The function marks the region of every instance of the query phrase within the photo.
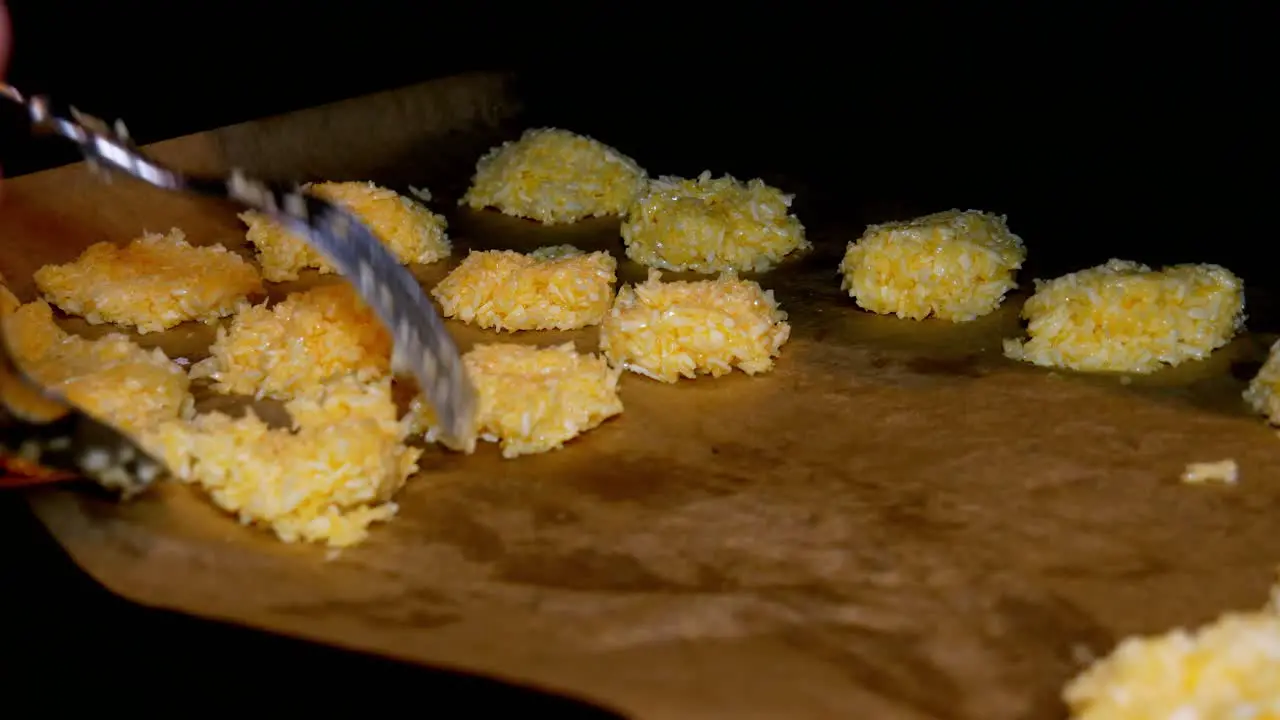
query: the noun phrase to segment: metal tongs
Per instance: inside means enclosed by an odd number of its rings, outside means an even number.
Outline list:
[[[475,391],[466,374],[458,349],[417,281],[357,217],[338,206],[303,192],[298,186],[287,187],[251,179],[236,170],[227,178],[190,177],[152,160],[131,142],[119,121],[114,129],[72,108],[55,109],[46,97],[26,97],[10,85],[0,83],[0,95],[26,109],[33,131],[50,132],[77,144],[89,165],[104,173],[114,171],[166,190],[224,199],[267,214],[308,242],[347,279],[390,332],[394,341],[393,371],[410,373],[434,408],[443,430],[442,442],[451,447],[466,448],[474,442]],[[129,495],[146,489],[169,471],[128,436],[72,404],[67,398],[41,385],[22,371],[5,342],[0,322],[0,462],[14,465],[14,456],[48,479],[79,475]]]

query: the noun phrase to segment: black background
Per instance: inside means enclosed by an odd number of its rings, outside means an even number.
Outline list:
[[[1263,76],[1275,57],[1260,40],[1269,19],[1261,4],[1112,4],[1094,9],[1048,4],[937,3],[625,5],[606,10],[576,3],[364,3],[335,5],[333,11],[298,2],[208,2],[174,3],[20,0],[11,3],[17,44],[9,79],[27,92],[48,92],[104,118],[123,117],[140,142],[155,140],[471,69],[519,69],[539,117],[599,135],[658,172],[794,172],[816,179],[827,202],[873,198],[932,209],[961,205],[1005,212],[1041,260],[1066,253],[1077,264],[1140,246],[1146,262],[1216,261],[1235,267],[1251,284],[1265,280],[1248,262],[1262,232],[1255,218],[1274,183],[1272,152],[1262,150],[1274,117]],[[13,174],[77,158],[53,140],[29,142],[12,116],[3,134],[0,160]]]
[[[661,173],[731,172],[748,177],[767,171],[804,176],[813,201],[835,209],[879,203],[925,212],[950,207],[975,207],[1007,213],[1040,262],[1073,270],[1118,256],[1154,263],[1189,261],[1226,263],[1264,296],[1276,280],[1263,253],[1275,242],[1269,219],[1276,178],[1271,144],[1274,53],[1264,47],[1261,34],[1274,24],[1263,3],[1110,4],[1022,3],[1009,7],[987,4],[629,3],[605,10],[567,3],[389,3],[211,2],[85,2],[10,0],[16,42],[8,79],[26,92],[47,92],[101,117],[123,117],[137,140],[147,142],[467,70],[519,70],[535,119],[598,135]],[[155,617],[86,591],[33,525],[5,544],[3,602],[17,603],[0,626],[0,651],[12,667],[37,668],[30,660],[56,645],[60,657],[86,652],[161,655],[162,665],[185,662],[220,637],[217,651],[283,664],[284,652],[193,621]],[[77,159],[52,141],[31,141],[17,116],[6,112],[0,127],[0,161],[10,176]],[[26,517],[12,496],[2,498],[5,525],[21,525]],[[162,627],[164,641],[121,640],[153,633]],[[105,626],[130,629],[109,637],[92,634]]]
[[[1055,272],[1125,255],[1152,263],[1199,261],[1224,263],[1253,286],[1270,281],[1254,260],[1265,233],[1257,219],[1274,183],[1274,155],[1264,143],[1275,120],[1263,75],[1276,59],[1261,41],[1271,16],[1263,4],[1119,3],[1087,9],[1064,4],[927,3],[623,5],[605,9],[577,3],[357,3],[328,9],[297,2],[208,2],[174,3],[19,0],[10,4],[17,38],[10,80],[27,92],[48,92],[103,118],[123,117],[140,142],[155,140],[471,69],[519,69],[537,118],[601,136],[658,172],[798,173],[816,182],[799,200],[863,206],[872,201],[920,213],[958,205],[1008,213],[1015,231],[1033,243],[1030,274]],[[54,140],[30,141],[12,114],[0,133],[0,160],[12,175],[77,158]]]

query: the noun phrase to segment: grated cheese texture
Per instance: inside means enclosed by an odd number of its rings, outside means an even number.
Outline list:
[[[768,372],[790,334],[790,327],[771,290],[765,290],[757,283],[727,274],[713,280],[661,282],[661,271],[651,270],[645,283],[623,286],[601,328],[600,347],[612,364],[669,384],[705,373],[717,378],[732,372],[735,367],[750,375]]]
[[[38,300],[18,307],[3,317],[5,337],[18,365],[36,381],[59,393],[87,412],[135,436],[164,421],[189,416],[194,404],[186,373],[159,349],[145,350],[123,335],[114,333],[92,340],[67,333],[54,322],[52,306]]]
[[[1160,636],[1125,638],[1109,656],[1098,661],[1066,685],[1063,696],[1075,720],[1267,720],[1280,717],[1280,587],[1276,588],[1271,606],[1259,612],[1231,612],[1194,631],[1178,629]]]
[[[416,201],[369,182],[326,182],[304,186],[305,190],[317,197],[337,204],[358,217],[402,264],[430,264],[449,256],[453,247],[447,235],[447,221],[443,216],[435,213]],[[246,238],[256,247],[263,276],[267,281],[276,282],[296,280],[304,269],[315,269],[322,274],[333,274],[335,270],[328,260],[299,237],[258,211],[247,211],[238,216],[248,227]]]
[[[115,324],[135,327],[139,333],[160,332],[189,321],[212,323],[247,306],[249,297],[264,294],[262,280],[254,266],[222,245],[194,246],[188,243],[183,232],[175,227],[166,235],[148,233],[124,246],[104,242],[91,245],[71,264],[43,266],[33,277],[44,298],[64,311],[84,318],[89,324]]]
[[[1280,426],[1280,340],[1271,345],[1267,359],[1246,388],[1243,394],[1245,401],[1252,410],[1266,418],[1270,424]]]
[[[903,319],[922,320],[929,317],[955,322],[968,322],[998,309],[1008,291],[1016,287],[1015,275],[1028,256],[1022,240],[1009,230],[1005,217],[974,210],[962,211],[953,209],[905,221],[871,225],[858,240],[849,244],[839,269],[842,276],[842,286],[861,308],[878,314],[893,315]]]
[[[511,331],[528,330],[571,330],[599,324],[608,310],[613,297],[612,287],[616,279],[617,261],[607,252],[585,253],[571,246],[551,246],[526,254],[510,251],[472,251],[463,262],[432,290],[433,297],[440,303],[443,314],[483,328]]]
[[[391,519],[398,509],[392,498],[415,471],[422,451],[405,445],[404,427],[398,420],[389,377],[368,384],[349,375],[312,388],[286,404],[294,428],[272,428],[250,410],[238,419],[216,411],[199,415],[192,420],[163,423],[145,437],[145,446],[168,463],[179,480],[200,486],[219,508],[238,516],[242,523],[268,526],[282,542],[315,542],[343,548],[366,540],[370,523]]]
[[[1243,281],[1224,267],[1207,264],[1184,264],[1158,270],[1137,263],[1114,259],[1105,264],[1047,281],[1036,280],[1036,292],[1025,304],[1021,315],[1028,320],[1027,339],[1005,339],[1004,350],[1008,357],[1042,366],[1088,371],[1151,373],[1161,368],[1207,357],[1211,352],[1227,344],[1245,325]]]
[[[235,316],[229,328],[221,327],[210,349],[210,357],[193,365],[189,374],[192,379],[210,378],[218,392],[286,400],[298,396],[311,387],[351,374],[363,382],[389,375],[392,343],[389,333],[347,283],[336,283],[293,293],[270,309],[266,303],[248,308]]]
[[[646,185],[646,173],[634,160],[615,149],[594,139],[558,128],[538,128],[525,131],[520,138],[490,149],[477,163],[471,186],[459,203],[474,209],[495,208],[507,215],[535,220],[548,225],[573,223],[590,217],[623,215]]]
[[[478,345],[463,356],[465,367],[478,393],[477,434],[483,440],[499,443],[502,456],[508,459],[562,448],[565,443],[624,411],[617,389],[621,370],[611,368],[602,356],[578,353],[572,343],[547,347],[496,343]],[[439,432],[434,412],[423,396],[417,395],[405,422],[412,433],[424,433],[427,441],[434,442]]]
[[[664,176],[650,182],[647,191],[631,208],[621,227],[627,255],[632,260],[654,268],[705,273],[768,271],[788,255],[810,247],[803,224],[789,212],[793,197],[757,179],[744,183],[728,175],[714,179],[707,170],[693,180]]]
[[[1238,483],[1239,471],[1238,465],[1234,459],[1226,459],[1221,461],[1192,463],[1188,464],[1181,477],[1181,481],[1188,484],[1202,484],[1210,482],[1217,482],[1227,484],[1234,484]]]

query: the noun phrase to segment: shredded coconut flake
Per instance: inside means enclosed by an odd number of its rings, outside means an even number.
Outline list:
[[[769,270],[790,254],[809,248],[803,225],[789,210],[793,197],[756,179],[743,183],[729,175],[714,179],[708,170],[693,180],[664,176],[652,181],[644,195],[637,200],[620,228],[629,259],[654,268],[705,273],[763,271]]]
[[[996,310],[1008,291],[1016,287],[1015,274],[1026,259],[1026,250],[1020,238],[1009,231],[1004,217],[972,210],[962,212],[954,209],[906,221],[869,226],[860,239],[849,244],[841,265],[842,286],[861,308],[880,314],[891,314],[904,319],[920,320],[930,317],[956,322],[970,321]]]
[[[139,333],[161,332],[187,321],[212,323],[245,307],[249,297],[264,294],[261,276],[251,264],[221,245],[191,246],[180,229],[174,228],[166,235],[148,233],[124,246],[104,242],[91,245],[72,264],[44,266],[35,273],[35,283],[46,299],[67,313],[80,316],[93,325],[110,323],[135,327]]]
[[[1158,718],[1201,718],[1208,720],[1280,718],[1280,606],[1274,604],[1259,612],[1230,612],[1194,632],[1179,628],[1160,636],[1125,638],[1110,655],[1096,662],[1065,686],[1063,694],[1073,720],[1142,720]],[[1280,599],[1280,585],[1276,586],[1272,597]]]
[[[603,357],[578,353],[572,343],[549,347],[496,343],[478,345],[464,356],[464,363],[478,393],[477,434],[483,440],[500,443],[502,457],[509,458],[558,449],[573,438],[624,411],[617,389],[620,371],[610,367]],[[427,441],[434,441],[439,434],[435,414],[422,396],[417,396],[406,419],[410,431],[425,434]]]
[[[447,220],[442,216],[432,212],[424,206],[389,189],[366,182],[327,182],[307,186],[303,189],[318,197],[336,203],[359,218],[402,264],[428,264],[436,262],[450,255],[452,246],[447,234]],[[263,277],[272,282],[296,280],[303,269],[314,268],[323,275],[336,272],[332,264],[303,240],[257,211],[246,211],[239,216],[248,226],[246,237],[257,249]]]
[[[364,382],[390,374],[391,339],[384,327],[348,284],[340,283],[293,293],[272,308],[264,304],[248,308],[234,317],[229,330],[222,326],[210,350],[210,357],[192,366],[189,374],[193,379],[210,378],[219,392],[288,400],[312,387],[352,373]]]
[[[460,265],[432,290],[433,297],[440,303],[443,314],[483,328],[512,331],[527,330],[571,330],[599,324],[608,310],[613,296],[612,286],[616,279],[616,260],[607,252],[584,253],[571,246],[554,246],[540,249],[527,255],[511,251],[472,252]]]
[[[764,290],[758,283],[727,274],[713,280],[661,282],[661,272],[651,269],[647,282],[622,287],[601,329],[600,347],[612,363],[665,383],[706,374],[718,377],[732,372],[735,367],[750,375],[768,372],[790,334],[790,327],[772,292]]]
[[[422,451],[405,445],[404,425],[397,420],[389,377],[369,384],[350,376],[312,387],[285,405],[293,420],[294,428],[271,428],[251,411],[238,419],[213,411],[190,420],[162,423],[145,436],[145,446],[168,463],[180,480],[200,486],[220,508],[237,516],[242,523],[267,525],[283,542],[323,542],[332,547],[346,547],[365,540],[369,524],[391,518],[399,508],[391,499],[415,471]]]
[[[622,215],[646,185],[646,173],[635,161],[616,150],[594,139],[557,128],[529,129],[518,139],[493,148],[478,161],[470,189],[458,203],[476,209],[495,208],[507,215],[531,219],[548,225],[571,223],[595,216]]]
[[[1238,483],[1239,470],[1236,461],[1231,459],[1226,459],[1215,462],[1201,462],[1188,464],[1181,477],[1182,482],[1189,484],[1203,484],[1209,482],[1217,482],[1227,484],[1234,484]]]
[[[54,322],[52,307],[38,299],[3,315],[5,337],[17,361],[26,372],[43,385],[64,395],[79,407],[133,435],[143,432],[161,422],[189,415],[194,404],[187,375],[159,349],[145,350],[124,335],[114,333],[92,340],[66,333]]]
[[[1009,339],[1004,344],[1006,356],[1038,365],[1089,371],[1151,373],[1161,368],[1208,357],[1211,352],[1227,344],[1244,326],[1244,283],[1224,267],[1206,264],[1174,266],[1158,271],[1142,264],[1114,259],[1105,264],[1047,281],[1036,281],[1037,292],[1025,304],[1021,314],[1028,320],[1027,340]]]

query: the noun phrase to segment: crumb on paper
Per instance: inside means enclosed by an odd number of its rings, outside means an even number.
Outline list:
[[[269,308],[266,303],[245,309],[234,317],[229,328],[220,326],[209,357],[190,367],[191,379],[212,379],[216,391],[262,398],[289,399],[316,386],[352,373],[363,381],[371,381],[390,373],[391,337],[372,311],[367,307],[348,283],[337,283],[292,293],[283,301]]]
[[[1188,484],[1202,484],[1213,482],[1228,484],[1237,484],[1239,472],[1237,462],[1231,458],[1219,461],[1213,462],[1194,462],[1187,465],[1181,476],[1181,481]]]
[[[646,282],[623,286],[601,328],[600,347],[612,364],[662,382],[675,383],[682,377],[691,379],[703,374],[719,377],[738,369],[750,375],[769,372],[790,335],[790,327],[771,290],[764,290],[758,283],[726,274],[713,280],[661,282],[661,271],[651,270]]]
[[[341,206],[364,222],[401,264],[431,264],[449,256],[452,250],[445,219],[414,200],[369,182],[325,182],[302,187],[304,191]],[[301,238],[258,211],[246,211],[238,216],[247,226],[246,239],[256,247],[263,277],[270,282],[298,280],[300,271],[313,268],[322,274],[333,274],[335,270],[331,263]]]
[[[866,311],[918,321],[930,317],[953,322],[968,322],[991,313],[1001,305],[1007,293],[1017,287],[1015,277],[1028,255],[1022,239],[1010,231],[1005,217],[980,211],[952,209],[904,221],[870,225],[859,239],[849,244],[839,269],[842,276],[842,288]]]
[[[762,272],[771,269],[790,254],[810,248],[804,226],[791,211],[793,196],[756,179],[744,183],[729,175],[715,178],[707,171],[692,179],[664,176],[651,181],[646,191],[630,209],[620,229],[627,255],[631,260],[653,268],[711,274],[729,271],[744,272]]]
[[[1144,374],[1206,357],[1229,342],[1245,325],[1243,280],[1221,266],[1206,264],[1184,264],[1156,270],[1138,263],[1114,259],[1104,264],[1046,281],[1036,280],[1036,292],[1025,304],[1021,314],[1028,322],[1026,339],[1005,339],[1005,356],[1040,366],[1087,371],[1106,371]]]
[[[147,233],[124,246],[103,242],[89,246],[73,263],[42,266],[33,277],[44,298],[69,314],[80,316],[91,324],[113,324],[135,327],[139,333],[161,332],[191,320],[210,324],[247,306],[250,297],[265,294],[261,276],[253,265],[221,245],[195,246],[189,243],[181,230],[174,228],[166,235]]]
[[[508,331],[533,330],[570,330],[601,324],[611,305],[617,265],[616,260],[607,252],[584,253],[571,246],[552,246],[527,254],[510,251],[473,251],[443,280],[432,289],[431,294],[439,302],[444,315],[484,328]]]
[[[547,225],[572,223],[591,217],[623,215],[646,185],[646,172],[631,158],[595,139],[558,128],[537,128],[525,131],[520,138],[492,148],[478,160],[470,187],[459,203],[474,209],[494,208],[507,215],[534,220]]]
[[[1095,662],[1098,658],[1096,653],[1089,645],[1082,643],[1073,643],[1070,647],[1070,653],[1073,662],[1080,666],[1087,666]]]
[[[544,347],[504,343],[478,344],[462,357],[468,374],[475,386],[479,401],[476,419],[477,436],[482,440],[499,443],[502,456],[508,458],[560,449],[568,441],[624,411],[617,388],[621,370],[610,367],[604,357],[576,352],[573,343]],[[422,396],[414,397],[406,422],[410,432],[424,434],[428,442],[435,441],[440,432],[434,412]]]

